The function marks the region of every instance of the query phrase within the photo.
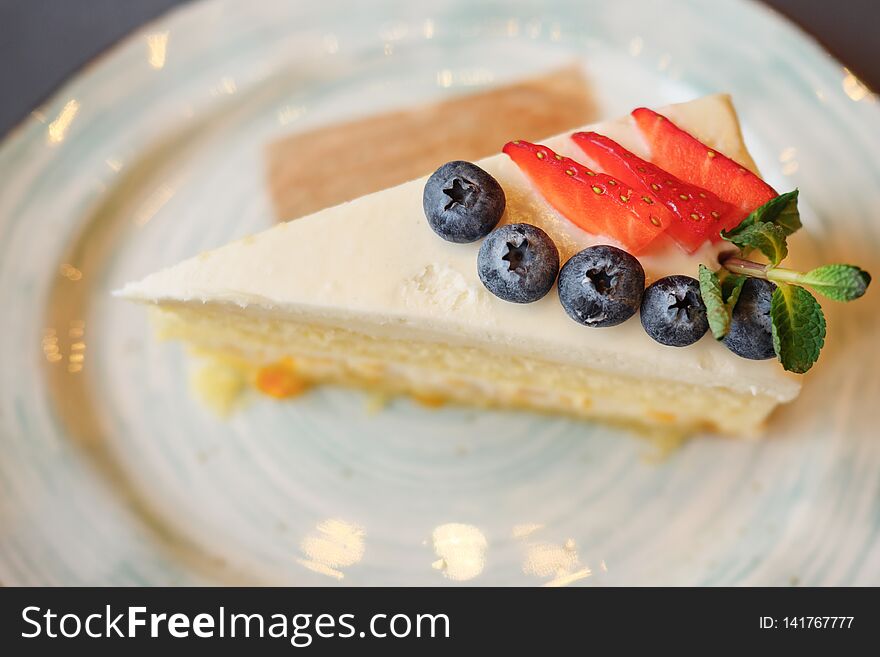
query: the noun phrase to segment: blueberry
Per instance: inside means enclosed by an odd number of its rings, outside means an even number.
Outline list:
[[[490,233],[481,246],[478,257],[478,275],[488,290],[503,300],[516,303],[528,303],[536,301],[546,295],[553,285],[559,270],[559,253],[551,238],[541,229],[530,224],[520,223],[501,226]]]
[[[496,180],[488,173],[474,164],[464,161],[452,161],[441,166],[427,180],[423,194],[423,209],[431,227],[439,236],[448,241],[458,243],[473,242],[485,236],[496,226],[504,211],[506,203],[504,191]]]
[[[645,276],[643,268],[637,259],[625,251],[609,245],[598,245],[583,250],[569,259],[562,268],[559,276],[558,289],[560,301],[568,315],[577,322],[592,327],[609,327],[622,323],[633,315],[639,308],[645,286]]]
[[[705,334],[709,327],[706,308],[701,296],[699,282],[692,277],[681,275],[674,275],[658,279],[646,289],[641,303],[640,316],[642,325],[649,336],[656,341],[666,346],[683,347],[695,343]]]
[[[755,360],[762,360],[775,357],[771,329],[770,307],[772,295],[776,285],[763,279],[749,278],[744,284],[732,313],[732,318],[728,333],[723,340],[724,344],[734,353],[744,358]]]

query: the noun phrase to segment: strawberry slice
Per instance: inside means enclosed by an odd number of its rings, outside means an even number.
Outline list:
[[[712,192],[721,199],[739,208],[744,216],[778,195],[773,188],[747,169],[718,151],[707,146],[660,114],[645,108],[639,108],[631,112],[651,149],[651,161],[678,177]]]
[[[503,150],[536,186],[547,201],[565,217],[589,233],[609,236],[621,244],[634,255],[642,252],[676,220],[669,210],[650,195],[636,192],[634,188],[609,175],[595,172],[569,158],[558,155],[546,146],[534,144],[521,140],[506,143]]]
[[[741,210],[721,200],[713,193],[681,180],[657,166],[640,158],[611,139],[595,132],[580,132],[572,135],[572,139],[601,169],[642,192],[651,194],[665,205],[676,217],[677,221],[668,227],[668,234],[686,251],[691,254],[707,240],[719,241],[721,229],[734,228],[741,220]]]

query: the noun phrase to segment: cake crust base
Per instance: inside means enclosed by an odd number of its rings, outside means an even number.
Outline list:
[[[704,432],[741,436],[758,436],[779,400],[769,396],[744,394],[724,387],[697,386],[660,378],[647,379],[476,348],[370,336],[347,329],[263,317],[258,321],[245,315],[207,305],[201,308],[167,306],[155,309],[155,320],[162,338],[185,340],[197,353],[221,359],[241,369],[254,384],[262,368],[281,364],[305,384],[333,384],[353,387],[388,396],[407,395],[426,406],[440,406],[449,403],[481,407],[525,410],[606,422],[652,432],[661,429],[689,434]]]

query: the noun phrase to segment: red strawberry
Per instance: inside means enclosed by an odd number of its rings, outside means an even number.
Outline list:
[[[660,114],[645,108],[639,108],[631,112],[651,149],[651,160],[657,165],[682,179],[709,190],[725,201],[739,208],[743,216],[777,196],[775,190],[746,168],[717,151],[707,146]]]
[[[677,220],[666,208],[649,195],[635,192],[633,188],[606,174],[596,173],[571,159],[558,155],[545,146],[518,140],[506,144],[503,150],[536,186],[547,201],[565,217],[588,232],[610,236],[634,254],[640,253]]]
[[[737,208],[721,200],[714,194],[697,186],[683,181],[655,165],[640,158],[609,138],[594,132],[580,132],[572,135],[572,139],[602,170],[641,191],[652,194],[675,214],[677,221],[669,227],[668,234],[688,252],[692,253],[708,239],[714,241],[720,240],[720,230],[734,227],[741,221],[741,213]]]

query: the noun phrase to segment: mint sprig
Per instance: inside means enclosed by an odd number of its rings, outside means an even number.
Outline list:
[[[795,190],[782,194],[770,200],[750,213],[739,225],[729,231],[722,231],[721,235],[725,239],[736,236],[753,226],[766,223],[778,226],[787,236],[793,234],[802,227],[797,206],[799,190]]]
[[[766,265],[735,257],[728,257],[722,265],[727,271],[742,275],[766,279],[778,284],[787,283],[810,287],[816,292],[832,300],[844,302],[852,301],[864,295],[871,281],[871,277],[869,273],[854,265],[842,264],[824,265],[804,273],[770,264]]]
[[[744,256],[752,249],[757,249],[774,265],[778,265],[788,254],[786,238],[802,227],[797,206],[799,191],[795,189],[772,199],[753,211],[737,226],[729,231],[721,231],[722,238],[740,247]]]
[[[731,314],[724,302],[720,278],[717,273],[700,263],[698,279],[702,298],[707,311],[707,317],[710,329],[714,337],[720,340],[726,335],[729,329]]]
[[[872,277],[858,266],[843,264],[825,265],[804,273],[778,266],[788,254],[787,237],[802,227],[797,206],[798,189],[772,199],[752,212],[736,227],[728,231],[721,231],[721,237],[739,247],[740,253],[723,261],[721,272],[714,272],[701,264],[699,271],[700,286],[711,330],[716,339],[722,339],[729,329],[732,314],[744,282],[750,277],[766,279],[778,284],[772,298],[770,311],[774,349],[784,369],[798,373],[807,372],[817,360],[825,340],[826,324],[821,307],[816,299],[804,286],[832,300],[849,302],[864,295]],[[745,258],[753,250],[759,250],[770,263],[764,264]]]
[[[741,275],[728,274],[722,282],[722,292],[726,303],[732,311],[738,301],[742,288],[748,277]]]
[[[832,264],[819,267],[799,276],[798,282],[809,286],[815,291],[831,299],[838,301],[850,301],[863,296],[871,280],[870,274],[856,266],[844,264]]]
[[[802,287],[781,282],[772,295],[770,311],[774,349],[786,370],[796,373],[806,373],[818,359],[826,335],[826,323],[821,307],[813,295]]]
[[[786,238],[787,234],[781,226],[769,222],[767,223],[756,223],[743,229],[734,235],[722,236],[725,240],[730,241],[744,250],[757,249],[774,265],[778,265],[788,254]]]
[[[699,281],[701,294],[707,309],[707,317],[712,335],[718,340],[724,339],[729,330],[733,310],[746,277],[727,273],[722,281],[717,272],[713,271],[701,263],[699,269]]]

